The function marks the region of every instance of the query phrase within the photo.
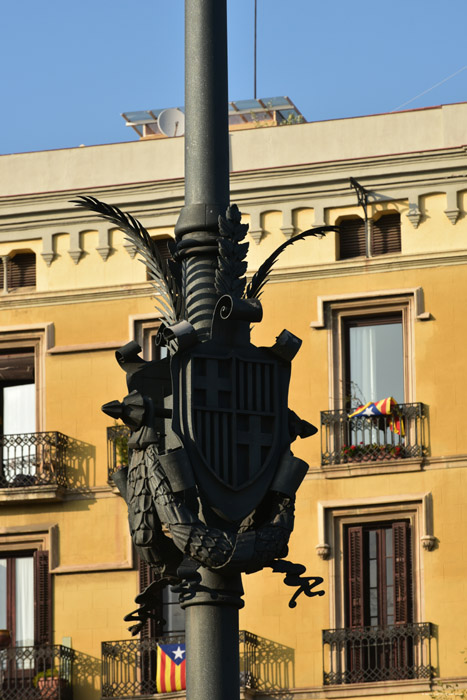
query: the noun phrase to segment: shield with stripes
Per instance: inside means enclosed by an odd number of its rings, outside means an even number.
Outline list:
[[[188,452],[200,487],[208,496],[212,506],[230,519],[238,519],[251,512],[262,499],[274,475],[278,458],[289,442],[287,426],[287,397],[290,365],[279,361],[273,354],[252,345],[245,346],[238,352],[225,348],[224,354],[219,353],[220,347],[208,342],[198,346],[194,352],[180,364],[180,385],[189,388],[185,396],[180,396],[181,410],[179,433]]]

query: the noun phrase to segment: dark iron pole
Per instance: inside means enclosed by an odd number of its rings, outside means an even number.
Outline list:
[[[229,204],[229,154],[227,64],[227,19],[226,0],[185,0],[185,204],[176,227],[176,235],[182,245],[181,249],[186,283],[186,303],[188,319],[195,328],[200,338],[207,339],[210,329],[214,307],[218,298],[214,288],[214,279],[217,260],[218,215],[224,215]],[[239,634],[238,609],[243,606],[241,576],[226,577],[201,567],[201,584],[180,599],[186,612],[187,696],[189,700],[239,700]]]
[[[224,215],[229,204],[229,143],[228,120],[227,43],[227,19],[226,0],[185,0],[185,112],[186,120],[185,143],[185,203],[175,229],[177,238],[182,243],[181,252],[186,282],[186,304],[189,320],[197,331],[200,339],[207,339],[217,298],[214,288],[214,278],[217,259],[218,215]]]

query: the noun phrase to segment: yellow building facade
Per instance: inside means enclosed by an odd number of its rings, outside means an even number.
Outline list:
[[[284,241],[313,226],[340,225],[340,232],[295,243],[279,258],[263,296],[264,320],[252,332],[255,345],[270,345],[284,327],[304,341],[293,365],[289,406],[320,429],[318,435],[293,444],[294,453],[310,465],[297,497],[296,522],[288,559],[306,565],[308,575],[323,577],[324,597],[298,596],[296,608],[287,607],[292,591],[270,570],[244,577],[245,604],[239,623],[270,656],[255,668],[260,681],[244,680],[244,695],[306,699],[395,696],[400,699],[428,693],[437,679],[467,685],[463,653],[467,646],[466,532],[467,434],[462,423],[467,384],[464,362],[467,327],[462,308],[467,295],[467,102],[430,109],[325,122],[250,129],[231,133],[231,201],[237,203],[249,228],[249,275]],[[125,459],[122,438],[107,439],[113,422],[100,411],[101,404],[126,395],[125,378],[114,358],[115,349],[135,339],[149,359],[158,322],[145,269],[120,231],[69,202],[79,195],[93,195],[138,217],[156,239],[171,237],[183,200],[183,139],[178,137],[0,157],[0,255],[2,259],[0,310],[0,377],[2,385],[2,465],[0,497],[0,627],[10,628],[16,647],[4,650],[3,681],[5,698],[38,697],[38,672],[54,666],[64,676],[60,697],[88,698],[144,696],[141,681],[149,678],[138,655],[126,686],[118,662],[121,647],[109,646],[101,668],[102,643],[131,639],[123,616],[133,609],[140,578],[128,531],[126,506],[108,476]],[[392,395],[397,403],[391,414],[349,415]]]

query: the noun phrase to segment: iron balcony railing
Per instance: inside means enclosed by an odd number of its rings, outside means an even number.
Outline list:
[[[138,640],[102,642],[102,699],[113,698],[136,698],[156,694],[157,654],[157,643],[184,643],[184,634],[169,634],[164,637]],[[293,686],[294,658],[294,650],[290,648],[241,630],[239,636],[240,658],[240,687],[262,691],[283,689]]]
[[[129,459],[128,440],[130,436],[130,429],[125,425],[117,425],[107,428],[107,451],[108,479],[110,480],[113,474],[121,468],[128,465]]]
[[[323,644],[323,684],[332,685],[414,679],[431,679],[434,673],[431,661],[431,643],[434,638],[432,623],[409,623],[382,627],[367,627],[348,629],[338,629],[324,630],[322,634]]]
[[[38,700],[42,698],[52,700],[72,700],[73,696],[72,676],[73,670],[74,650],[61,645],[36,645],[34,646],[10,647],[0,651],[0,699],[5,700]]]
[[[55,485],[63,487],[67,487],[66,458],[69,441],[68,437],[59,432],[36,432],[0,436],[0,488],[13,488],[40,485]]]
[[[424,404],[420,403],[398,404],[392,416],[367,417],[361,416],[349,418],[347,410],[321,411],[321,462],[322,466],[374,461],[384,461],[397,459],[418,458],[427,454],[426,429],[427,412]]]

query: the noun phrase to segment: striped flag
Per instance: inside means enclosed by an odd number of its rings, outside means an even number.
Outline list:
[[[365,417],[370,418],[384,416],[389,416],[388,424],[391,431],[402,436],[405,436],[404,420],[397,414],[397,403],[394,398],[390,397],[374,402],[369,402],[364,405],[359,407],[352,413],[348,415],[349,418],[358,417]]]
[[[157,644],[157,665],[156,684],[158,693],[173,692],[186,689],[186,653],[185,644],[181,643],[173,644]]]

